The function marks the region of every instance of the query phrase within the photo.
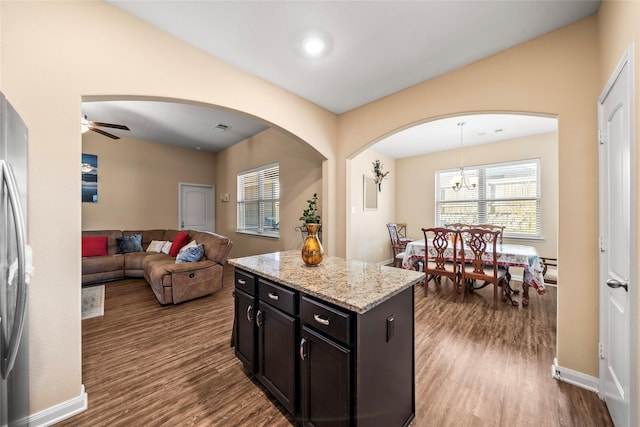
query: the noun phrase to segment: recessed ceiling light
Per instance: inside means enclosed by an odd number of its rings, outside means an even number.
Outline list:
[[[318,35],[309,35],[303,39],[302,44],[303,50],[306,55],[310,57],[319,57],[323,55],[326,51],[328,46],[326,40],[322,37]]]

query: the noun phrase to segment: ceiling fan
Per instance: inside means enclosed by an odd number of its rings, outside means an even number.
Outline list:
[[[113,139],[120,139],[120,137],[100,129],[97,127],[103,127],[112,128],[116,129],[129,131],[130,130],[127,126],[123,125],[92,121],[88,120],[86,114],[81,117],[81,124],[82,134],[90,130]]]

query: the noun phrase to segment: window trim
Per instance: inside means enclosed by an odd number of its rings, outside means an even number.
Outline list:
[[[469,199],[450,201],[447,203],[478,203],[478,223],[484,223],[488,222],[486,215],[488,202],[504,200],[509,201],[518,201],[535,200],[536,204],[536,223],[537,229],[536,234],[517,233],[505,230],[504,237],[511,239],[517,239],[533,241],[539,241],[543,240],[542,229],[542,193],[541,170],[541,162],[540,158],[526,159],[485,164],[479,165],[465,166],[465,170],[477,170],[479,175],[478,190],[478,197]],[[487,199],[486,197],[480,199],[480,194],[486,194],[486,171],[491,168],[515,166],[524,164],[535,164],[536,168],[536,197],[520,197]],[[441,169],[435,171],[435,194],[434,213],[435,223],[439,226],[444,226],[445,221],[441,219],[440,210],[441,203],[440,194],[442,175],[458,172],[459,168],[455,168]],[[484,208],[482,208],[481,204],[484,204]]]
[[[265,230],[264,209],[264,203],[267,199],[264,196],[264,172],[277,167],[278,169],[278,199],[268,199],[269,202],[275,202],[278,206],[277,218],[279,223],[280,214],[279,210],[280,198],[280,169],[279,162],[276,162],[243,171],[237,173],[236,181],[237,189],[236,218],[236,233],[277,239],[280,237],[279,228]],[[256,202],[251,201],[258,204],[258,215],[257,220],[258,224],[257,229],[243,228],[240,220],[241,214],[240,209],[246,202],[242,200],[244,193],[243,188],[240,183],[240,179],[253,174],[258,174],[258,198]]]

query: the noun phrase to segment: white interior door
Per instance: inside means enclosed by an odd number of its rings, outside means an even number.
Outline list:
[[[179,228],[187,230],[206,231],[215,232],[215,207],[214,203],[215,197],[215,186],[194,184],[187,184],[179,183],[179,202],[180,206],[179,213]]]
[[[600,392],[606,403],[615,425],[619,427],[636,425],[634,410],[636,399],[635,380],[636,376],[635,359],[635,324],[631,322],[635,317],[635,212],[634,205],[635,201],[633,180],[635,173],[634,160],[632,90],[631,82],[632,72],[631,52],[629,49],[600,96],[598,106],[600,139],[599,148],[599,184],[600,238],[601,244],[599,261],[600,327]]]

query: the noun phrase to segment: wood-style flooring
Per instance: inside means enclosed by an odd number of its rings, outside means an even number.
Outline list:
[[[82,320],[83,379],[89,402],[88,410],[57,425],[65,426],[292,426],[293,422],[277,402],[246,374],[230,346],[233,311],[233,271],[230,266],[225,272],[225,287],[216,294],[177,305],[160,306],[145,280],[124,280],[106,284],[105,316]],[[605,404],[592,392],[554,380],[551,375],[556,339],[556,289],[549,287],[545,296],[532,295],[529,308],[514,308],[501,302],[495,312],[492,308],[492,291],[490,287],[465,298],[464,303],[452,302],[450,282],[430,283],[428,298],[420,285],[415,292],[416,352],[416,416],[411,426],[558,426],[595,427],[612,426]]]

